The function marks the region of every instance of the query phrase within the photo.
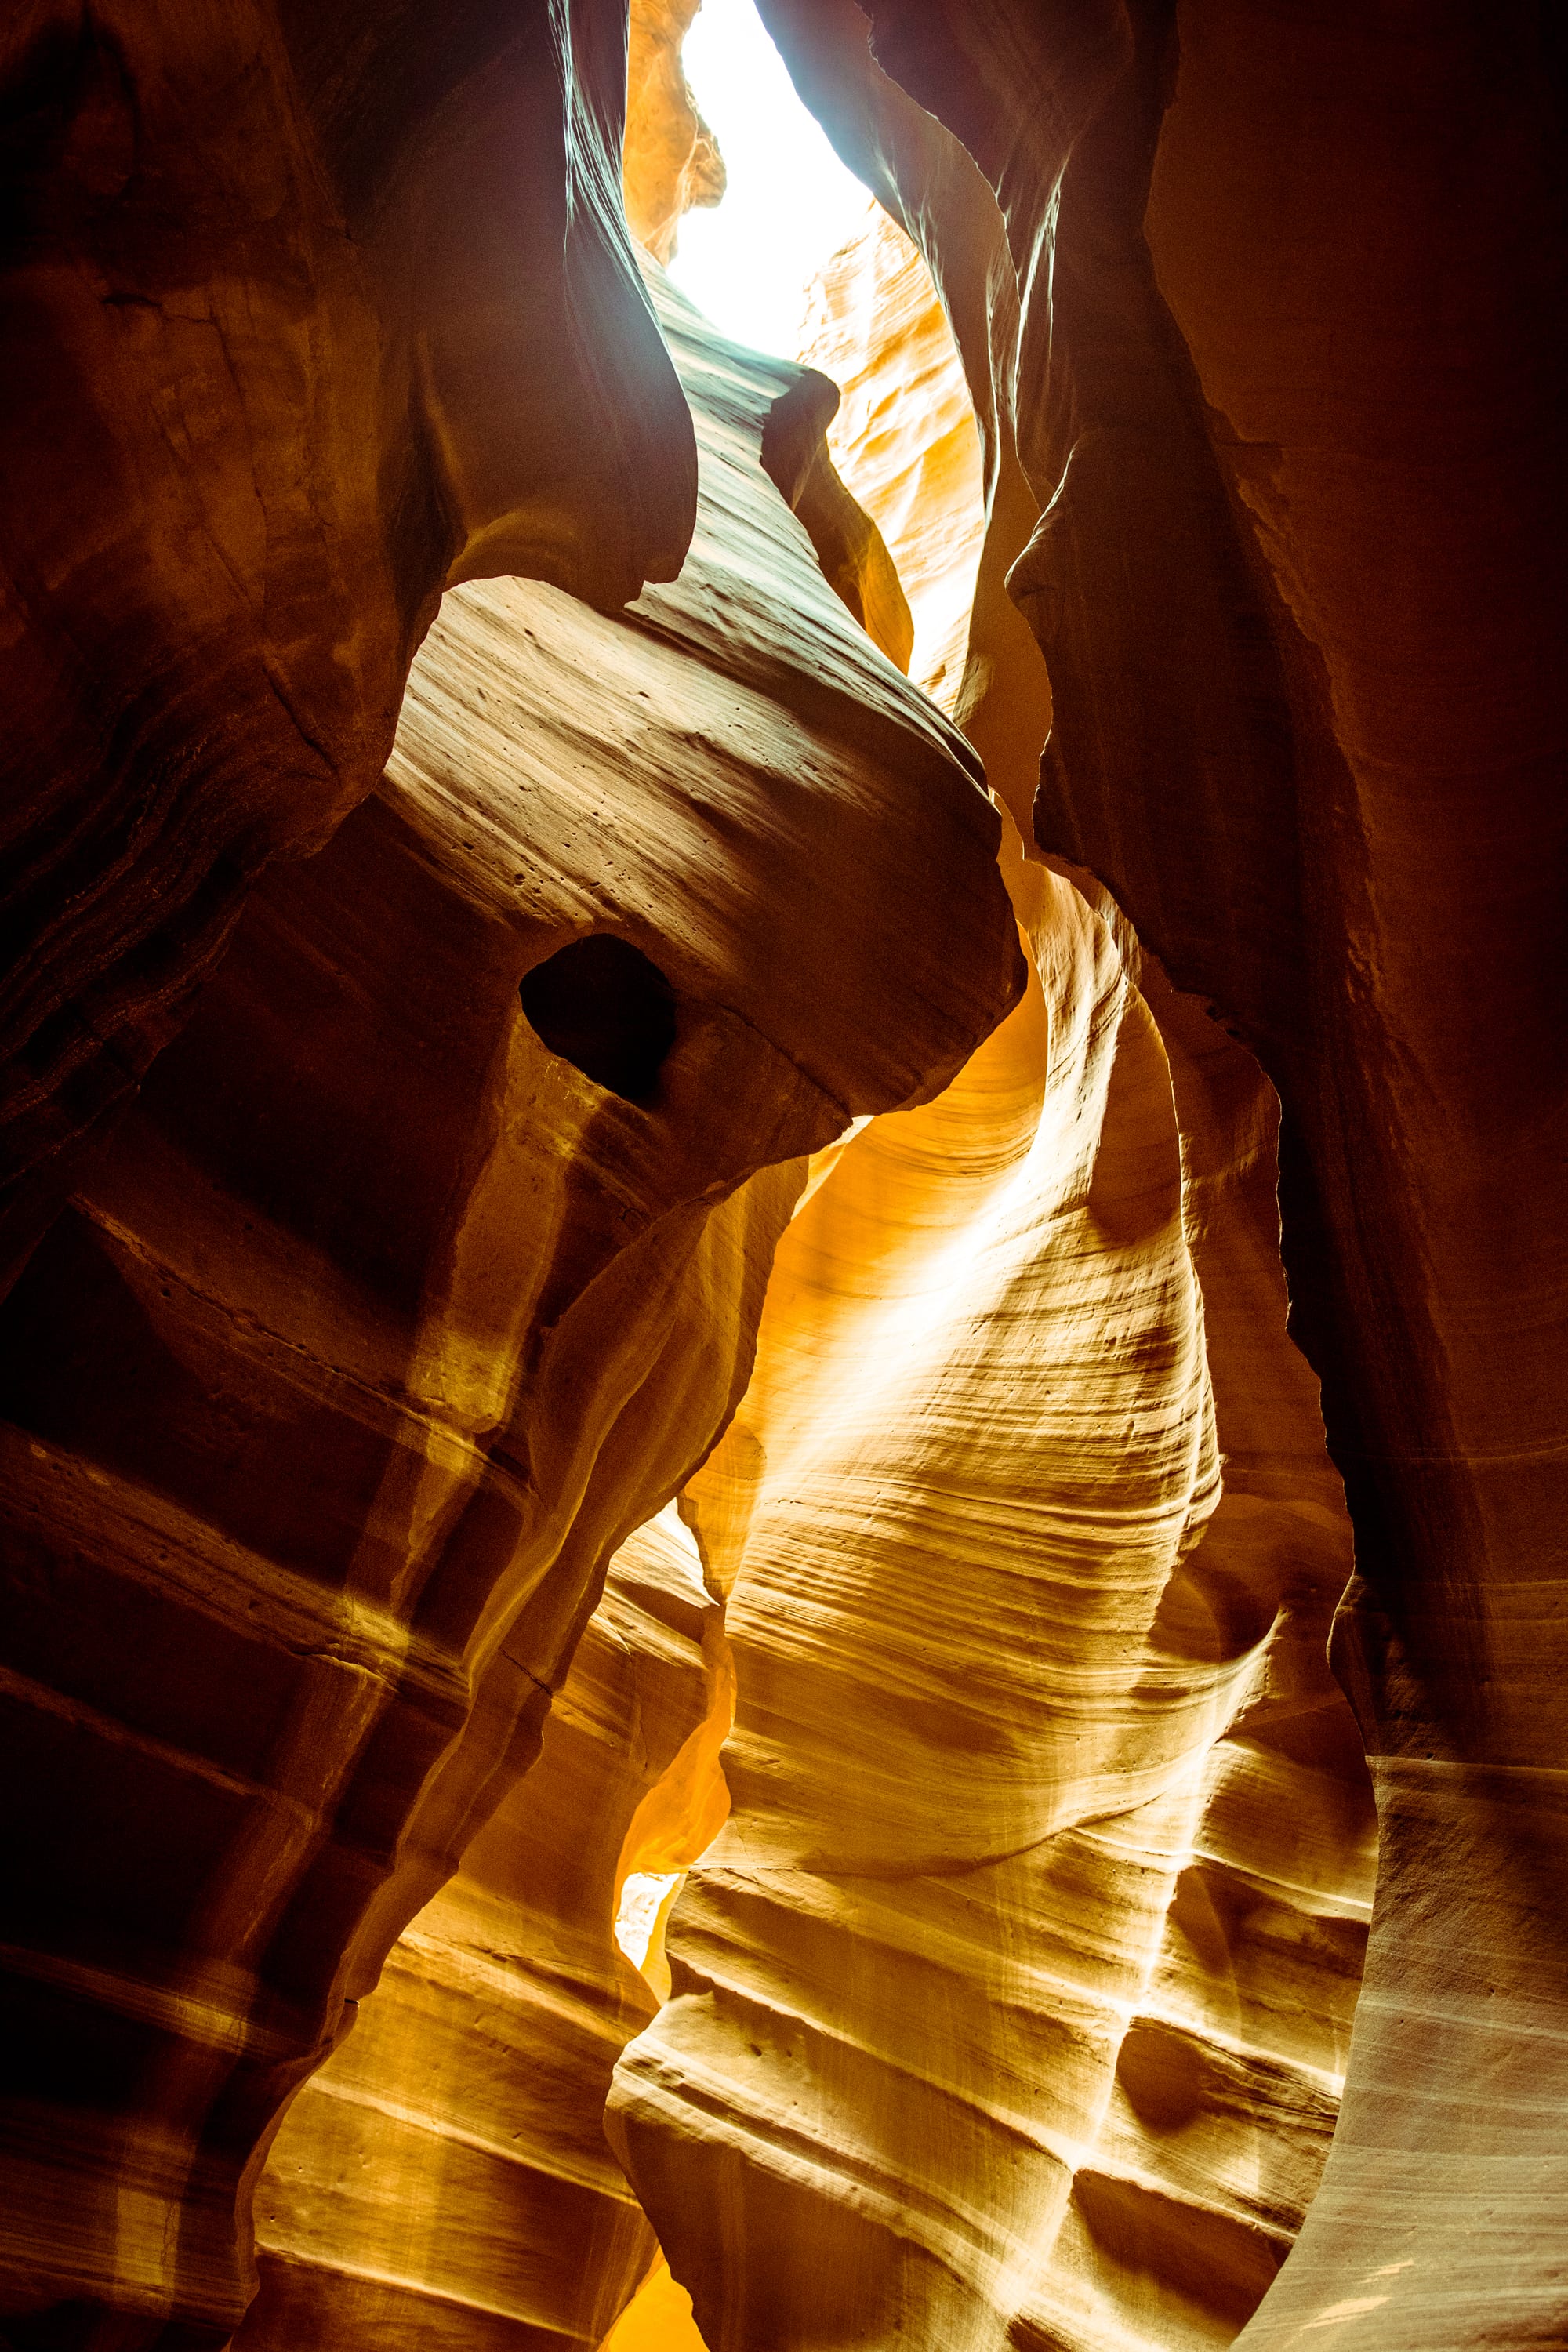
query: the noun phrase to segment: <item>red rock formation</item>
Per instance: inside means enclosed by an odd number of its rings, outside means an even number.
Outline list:
[[[1275,21],[1226,5],[994,10],[983,24],[934,0],[872,0],[882,65],[964,142],[999,194],[1023,302],[1014,389],[1019,451],[1046,515],[1013,583],[1047,652],[1057,709],[1037,808],[1038,835],[1109,882],[1179,984],[1205,995],[1255,1047],[1284,1098],[1285,1239],[1297,1327],[1316,1367],[1356,1527],[1358,1578],[1336,1651],[1373,1758],[1383,1830],[1381,1892],[1342,2126],[1306,2237],[1247,2341],[1291,2345],[1321,2325],[1366,2352],[1561,2340],[1568,2323],[1552,2249],[1568,2220],[1563,2055],[1560,1596],[1564,1080],[1553,983],[1563,879],[1561,707],[1551,660],[1563,605],[1560,402],[1563,251],[1560,58],[1534,10],[1447,7],[1400,29],[1323,6]],[[821,58],[843,14],[791,3]]]
[[[68,1180],[43,1164],[127,1096],[220,951],[251,879],[270,856],[315,848],[381,776],[412,656],[448,583],[503,572],[546,578],[607,605],[678,570],[690,534],[695,470],[689,417],[639,284],[616,194],[625,75],[625,10],[592,0],[558,11],[479,0],[393,17],[363,0],[39,1],[0,30],[5,226],[0,257],[0,421],[9,477],[4,535],[6,845],[0,1161],[16,1251],[24,1252]]]
[[[711,1570],[737,1575],[737,1809],[672,1937],[677,1998],[624,2065],[618,2128],[713,2352],[938,2342],[1015,2352],[1318,2343],[1355,2352],[1556,2351],[1567,2324],[1561,1461],[1566,1087],[1552,983],[1563,880],[1561,51],[1536,10],[1444,5],[1407,21],[1207,0],[763,0],[806,101],[929,264],[975,406],[985,538],[953,713],[1058,871],[1011,876],[1039,985],[973,1059],[1007,996],[1009,940],[966,754],[871,648],[907,662],[911,616],[886,547],[824,461],[832,388],[707,339],[665,305],[703,441],[704,489],[614,184],[625,35],[602,2],[377,12],[360,0],[39,0],[3,33],[9,1265],[39,1244],[0,1318],[8,1840],[4,1990],[16,2079],[0,2156],[0,2327],[21,2352],[213,2352],[248,2293],[248,2204],[292,2092],[329,2060],[266,2188],[280,2271],[254,2327],[302,2351],[413,2328],[589,2339],[647,2251],[588,2120],[627,2013],[604,1921],[642,1768],[613,1730],[604,1845],[578,1847],[587,2006],[602,2021],[550,2122],[587,2178],[603,2263],[555,2244],[474,2316],[518,2213],[491,2178],[338,2197],[342,2122],[358,2158],[406,2127],[412,2018],[442,2019],[493,1934],[522,1945],[512,1836],[563,1863],[519,1777],[606,1561],[683,1481]],[[1358,1754],[1320,1664],[1344,1537],[1310,1382],[1283,1339],[1272,1097],[1294,1327],[1320,1374],[1359,1575],[1340,1619],[1337,1666],[1373,1760],[1380,1885],[1342,2114],[1317,2198],[1358,1960],[1368,1849]],[[640,15],[637,232],[667,251],[681,204],[714,184],[678,63],[679,12]],[[503,2094],[458,2041],[426,2100],[452,2147]],[[734,1429],[800,1155],[826,1145],[773,1279],[757,1374]],[[689,2325],[662,2273],[616,2336]],[[381,2267],[386,2296],[339,2295],[332,2262]]]
[[[799,373],[714,345],[676,304],[668,315],[704,429],[704,509],[683,581],[616,620],[549,586],[472,585],[452,595],[417,664],[388,781],[313,861],[273,868],[182,1037],[160,1058],[112,1149],[36,1253],[0,1318],[7,1553],[16,1577],[6,1706],[15,1812],[8,1979],[29,2058],[5,2178],[5,2311],[12,2325],[121,2343],[224,2341],[246,2305],[247,2188],[280,2104],[328,2053],[402,1927],[447,1875],[529,1757],[611,1553],[702,1458],[743,1383],[768,1255],[799,1180],[785,1165],[861,1114],[940,1087],[1016,989],[1016,952],[992,857],[995,822],[939,717],[868,646],[758,461],[771,411]]]

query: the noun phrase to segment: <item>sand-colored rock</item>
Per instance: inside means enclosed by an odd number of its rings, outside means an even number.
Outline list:
[[[668,319],[703,427],[704,506],[682,582],[610,618],[545,584],[473,584],[450,596],[416,667],[387,782],[310,862],[273,867],[188,1026],[155,1066],[111,1153],[35,1254],[3,1314],[11,1837],[8,1989],[31,2068],[5,2159],[4,2314],[53,2326],[68,2303],[127,2347],[177,2325],[192,2344],[224,2340],[247,2300],[247,2206],[258,2152],[286,2096],[328,2053],[399,1933],[449,1874],[529,1756],[612,1553],[702,1459],[744,1382],[768,1255],[800,1180],[790,1165],[860,1115],[940,1087],[1016,991],[1017,952],[994,862],[995,823],[958,741],[847,616],[758,458],[770,412],[799,372],[729,352],[673,303]]]
[[[682,44],[701,0],[635,0],[630,12],[626,121],[623,164],[623,184],[627,222],[641,246],[663,265],[676,252],[679,222],[689,210],[715,206],[725,194],[725,168],[713,134],[697,109],[680,61]]]
[[[1182,2352],[1221,2344],[1377,2352],[1555,2352],[1568,2337],[1563,1579],[1565,1082],[1556,984],[1563,884],[1561,42],[1539,8],[1252,12],[1226,1],[762,0],[797,87],[931,274],[881,230],[825,289],[849,382],[837,446],[885,533],[826,462],[831,386],[723,350],[654,283],[702,440],[700,514],[693,432],[616,197],[626,31],[616,7],[43,0],[3,32],[7,802],[2,1279],[32,1256],[0,1315],[8,2106],[0,2158],[0,2332],[24,2352],[217,2352],[243,2311],[258,2181],[275,2263],[254,2343],[591,2344],[653,2253],[593,2122],[610,2059],[649,2006],[605,1937],[625,1873],[682,1864],[706,1822],[681,1769],[726,1703],[659,1610],[595,1619],[551,1758],[522,1780],[614,1555],[629,1574],[675,1490],[734,1610],[736,1810],[675,1916],[670,2002],[622,2063],[616,2127],[668,2254],[612,2329],[613,2352]],[[684,0],[637,11],[626,185],[635,232],[657,257],[718,171],[678,64]],[[914,657],[1032,845],[1005,856],[1037,977],[1008,1023],[1010,939],[969,753],[898,670]],[[954,418],[960,370],[978,430],[979,556],[921,466]],[[1349,2049],[1373,1857],[1363,1742],[1380,1812],[1377,1897]],[[626,1724],[653,1676],[671,1702],[650,1745]],[[570,1947],[576,1980],[551,2042],[547,1969]],[[976,568],[961,668],[952,549]]]
[[[851,0],[760,0],[760,12],[803,100],[816,114],[836,148],[921,255],[943,311],[973,410],[982,455],[985,525],[974,583],[969,642],[952,712],[984,761],[988,783],[1028,841],[1039,753],[1051,717],[1050,685],[1034,636],[1006,592],[1007,575],[1037,523],[1040,504],[1019,459],[1014,413],[1019,301],[1004,215],[991,186],[960,140],[886,72],[870,49],[868,16]],[[918,310],[920,349],[942,385],[943,422],[952,418],[952,373],[930,312]],[[900,405],[893,349],[871,362],[868,404]],[[935,524],[914,502],[904,501],[907,554],[915,571],[938,576],[932,558],[921,552],[921,529]],[[839,450],[871,501],[882,492],[879,467],[859,473],[847,439]],[[919,448],[919,420],[906,415],[905,447]]]
[[[1302,2222],[1332,2132],[1373,1887],[1371,1800],[1351,1717],[1321,1656],[1349,1536],[1307,1369],[1287,1340],[1273,1202],[1273,1095],[1252,1062],[1152,969],[1141,999],[1137,946],[1102,892],[1018,864],[1005,861],[1046,969],[1051,1017],[1021,1009],[930,1111],[885,1119],[822,1159],[774,1266],[756,1375],[729,1437],[686,1497],[716,1574],[732,1576],[740,1727],[727,1761],[742,1801],[675,1919],[676,2000],[622,2069],[618,2130],[710,2345],[952,2342],[1121,2347],[1225,2343],[1256,2305]],[[973,587],[979,468],[955,497],[951,432],[963,377],[925,268],[890,223],[837,255],[818,294],[814,361],[850,365],[835,454],[912,584],[958,565]],[[1144,1505],[1142,1645],[1093,1615],[1139,1591],[1132,1546],[1082,1504],[1099,1480],[1118,1520],[1149,1486],[1174,1522]],[[1219,1507],[1203,1444],[1173,1474],[1168,1421],[1148,1410],[1149,1360],[1164,1352],[1164,1417],[1214,1418],[1226,1470]],[[1105,1170],[1142,1157],[1166,1171],[1166,1215],[1118,1214]],[[1039,700],[1029,690],[989,705],[1006,773],[1026,772]],[[965,631],[971,679],[1016,666],[1016,637],[982,604]],[[659,2279],[627,2315],[656,2343],[690,2340]],[[1052,1622],[1052,1537],[1085,1615]],[[1046,1726],[1033,1749],[998,1689],[1011,1675]],[[915,353],[941,398],[906,399]],[[1106,1423],[1120,1442],[1097,1470],[1094,1432]],[[1173,1684],[1198,1723],[1160,1706]],[[1127,1324],[1146,1285],[1151,1330]],[[1079,1523],[1052,1499],[1065,1475]]]
[[[980,436],[961,363],[927,266],[900,227],[874,203],[862,233],[833,257],[812,284],[796,357],[838,384],[843,398],[826,436],[835,466],[882,533],[910,605],[914,633],[909,672],[942,709],[952,711],[963,688],[976,577],[986,522]]]
[[[1102,2352],[1225,2342],[1255,2305],[1300,2226],[1331,2133],[1372,1893],[1372,1804],[1352,1721],[1322,1657],[1349,1534],[1307,1370],[1288,1341],[1273,1228],[1271,1096],[1245,1055],[1164,992],[1168,1047],[1108,926],[1067,880],[1021,868],[1040,982],[939,1103],[873,1123],[845,1149],[780,1243],[752,1384],[729,1434],[682,1503],[730,1599],[738,1727],[724,1759],[735,1810],[673,1914],[674,1999],[622,2062],[611,2108],[616,2139],[709,2347],[1046,2344]]]
[[[728,1658],[690,1536],[670,1510],[621,1546],[544,1730],[542,1756],[465,1851],[461,1868],[400,1937],[351,2035],[295,2101],[274,2144],[256,2200],[261,2287],[237,2340],[241,2352],[360,2351],[384,2347],[598,2345],[656,2257],[652,2234],[605,2140],[600,2121],[616,2056],[655,2011],[655,1995],[615,1936],[627,1876],[677,1872],[710,1843],[728,1800],[716,1753],[731,1712]]]
[[[1048,656],[1057,713],[1042,773],[1037,835],[1109,884],[1179,983],[1206,997],[1258,1053],[1285,1104],[1284,1244],[1297,1329],[1323,1381],[1326,1420],[1356,1525],[1358,1580],[1335,1649],[1373,1759],[1382,1820],[1381,1890],[1341,2133],[1305,2237],[1247,2341],[1389,2352],[1559,2343],[1568,2330],[1560,2255],[1568,2213],[1562,1728],[1564,1128],[1568,1114],[1555,988],[1563,874],[1563,708],[1552,680],[1564,599],[1560,56],[1533,9],[1442,9],[1398,38],[1352,12],[1312,6],[1278,22],[1227,5],[996,10],[982,36],[963,11],[870,0],[881,63],[963,141],[1000,195],[1023,306],[1015,401],[1019,450],[1045,516],[1013,583]]]

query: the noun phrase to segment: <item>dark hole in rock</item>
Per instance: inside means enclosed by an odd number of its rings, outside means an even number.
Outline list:
[[[614,936],[595,934],[567,945],[526,973],[519,989],[523,1010],[532,1028],[550,1050],[570,1062],[597,1084],[628,1100],[644,1103],[655,1094],[661,1067],[677,1038],[677,999],[663,973],[639,949]]]

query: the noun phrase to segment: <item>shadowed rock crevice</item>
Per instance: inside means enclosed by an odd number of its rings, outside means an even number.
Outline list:
[[[663,1066],[677,1038],[678,1003],[668,980],[649,957],[631,943],[603,933],[568,944],[529,971],[519,987],[523,1011],[543,1044],[600,1086],[633,1103],[647,1103],[655,1097]]]

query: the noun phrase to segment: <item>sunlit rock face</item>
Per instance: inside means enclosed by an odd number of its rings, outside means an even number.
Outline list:
[[[271,869],[187,1028],[158,1061],[112,1149],[32,1256],[0,1324],[10,1618],[10,1996],[29,2068],[5,2179],[8,2324],[121,2346],[226,2341],[249,2296],[247,2204],[268,2131],[287,2097],[329,2053],[398,1934],[449,1874],[531,1757],[612,1552],[703,1459],[744,1384],[768,1259],[810,1153],[856,1118],[940,1088],[1016,995],[1022,971],[994,855],[997,822],[940,717],[877,654],[826,583],[807,536],[761,466],[763,437],[800,372],[729,352],[674,304],[668,320],[703,432],[703,512],[682,582],[612,619],[548,585],[472,584],[451,594],[416,666],[386,782],[314,860]]]
[[[956,350],[924,260],[895,222],[873,203],[863,232],[831,258],[811,288],[798,356],[840,386],[842,403],[827,431],[828,446],[838,470],[880,530],[910,605],[913,634],[909,673],[944,709],[952,710],[962,688],[985,519],[981,446],[973,404]]]
[[[1568,2336],[1562,1624],[1564,1067],[1555,983],[1563,889],[1560,61],[1539,11],[1438,12],[1397,34],[1348,11],[876,0],[762,0],[799,89],[891,218],[825,280],[815,349],[847,386],[730,352],[654,280],[657,333],[616,193],[625,27],[601,7],[174,6],[20,16],[2,37],[12,797],[11,1265],[38,1244],[0,1318],[8,2116],[0,2174],[0,2332],[21,2352],[217,2352],[247,2308],[255,2205],[267,2263],[247,2346],[530,2352],[610,2334],[614,2351],[985,2352],[1558,2350]],[[682,6],[637,11],[626,209],[656,259],[721,173],[679,68]],[[723,1811],[712,1749],[733,1699],[732,1813],[642,1983],[626,1954]],[[1021,1003],[987,812],[967,752],[904,669],[935,685],[1017,825],[1002,864],[1030,950]],[[65,1155],[152,1067],[93,1162]]]
[[[1274,1226],[1274,1100],[1249,1058],[1152,976],[1158,1026],[1110,926],[1067,880],[1021,868],[1037,984],[938,1104],[874,1122],[839,1154],[779,1244],[752,1381],[731,1431],[683,1503],[730,1598],[738,1715],[724,1762],[735,1811],[673,1915],[673,2000],[621,2064],[611,2108],[615,2137],[709,2346],[948,2345],[1113,2350],[1226,2343],[1256,2306],[1300,2226],[1334,2128],[1376,1860],[1371,1797],[1353,1720],[1323,1655],[1350,1538],[1307,1367],[1287,1340]]]
[[[1373,1759],[1383,1828],[1380,1894],[1341,2131],[1301,2244],[1248,2332],[1247,2345],[1316,2345],[1320,2327],[1356,2352],[1562,2342],[1568,2316],[1558,2252],[1568,2217],[1561,1526],[1565,1423],[1563,1247],[1568,1108],[1556,984],[1564,866],[1563,702],[1552,683],[1563,606],[1561,56],[1534,10],[1441,11],[1397,43],[1354,13],[1310,6],[1281,21],[1226,5],[998,10],[984,27],[943,0],[870,0],[880,66],[964,142],[999,197],[1010,256],[987,349],[955,310],[971,373],[990,372],[1043,520],[1011,583],[1047,656],[1056,708],[1035,820],[1039,841],[1107,883],[1179,985],[1207,998],[1258,1054],[1284,1100],[1283,1235],[1296,1328],[1323,1381],[1326,1422],[1355,1520],[1358,1579],[1334,1653]],[[826,0],[767,0],[801,54],[803,84],[838,74],[845,12]],[[939,249],[942,208],[898,157],[905,221]]]
[[[1004,858],[1038,974],[1029,999],[929,1110],[884,1118],[821,1159],[773,1265],[755,1374],[732,1428],[682,1501],[730,1601],[739,1717],[725,1759],[736,1811],[674,1914],[672,2003],[621,2065],[611,2126],[710,2346],[1018,2345],[1105,2352],[1227,2343],[1259,2302],[1302,2224],[1333,2131],[1375,1864],[1371,1793],[1351,1710],[1326,1671],[1327,1626],[1349,1569],[1349,1529],[1306,1365],[1287,1339],[1274,1203],[1276,1102],[1257,1065],[1149,966],[1102,891],[1021,862],[1016,838]],[[950,669],[975,684],[1003,772],[1019,773],[1037,750],[1038,657],[973,589],[978,549],[1027,535],[980,468],[959,359],[924,265],[890,224],[837,255],[817,290],[813,359],[852,363],[833,434],[841,466],[901,562],[919,627],[921,581],[963,614]],[[656,2280],[621,2334],[684,2352],[690,2327]],[[906,118],[883,92],[880,140]]]
[[[460,1870],[398,1941],[353,2032],[295,2102],[273,2147],[256,2201],[261,2288],[237,2339],[244,2351],[450,2346],[597,2345],[655,2259],[653,2236],[603,2136],[602,2115],[615,2057],[654,2012],[655,1996],[633,1960],[659,1974],[655,1905],[672,1876],[710,1842],[727,1801],[716,1756],[731,1714],[730,1677],[716,1601],[704,1586],[692,1538],[671,1511],[620,1549],[545,1728],[542,1757],[466,1849]]]
[[[630,13],[626,121],[622,179],[627,222],[638,243],[663,265],[674,257],[680,221],[688,211],[715,205],[723,198],[725,167],[712,133],[698,110],[682,67],[681,47],[700,0],[636,0]]]

